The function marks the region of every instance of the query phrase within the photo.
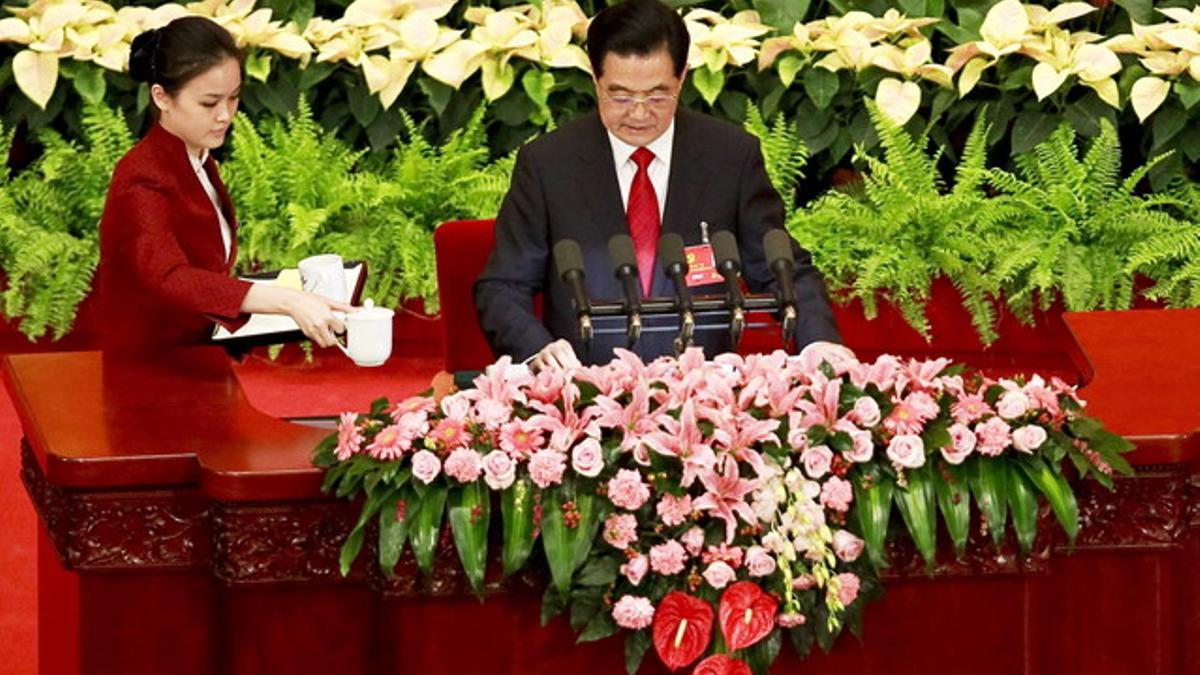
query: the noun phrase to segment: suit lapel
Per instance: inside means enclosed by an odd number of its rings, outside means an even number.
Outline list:
[[[612,149],[598,114],[592,113],[587,134],[579,150],[581,169],[576,178],[578,193],[584,196],[592,223],[597,230],[605,233],[605,240],[616,234],[628,232],[626,216],[612,155]]]
[[[662,222],[663,231],[679,234],[687,245],[697,244],[698,217],[697,210],[711,176],[707,163],[702,161],[705,145],[702,139],[695,138],[695,130],[689,112],[681,110],[676,119],[675,137],[673,141],[671,165],[669,174],[667,195]]]

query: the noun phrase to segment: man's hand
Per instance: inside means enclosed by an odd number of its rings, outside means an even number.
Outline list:
[[[798,357],[802,363],[815,368],[823,361],[827,362],[837,370],[840,363],[848,362],[856,362],[857,358],[853,351],[843,345],[827,341],[815,341],[805,346],[801,351]]]
[[[535,372],[548,368],[562,369],[581,366],[571,344],[562,338],[544,346],[528,363],[529,367]]]

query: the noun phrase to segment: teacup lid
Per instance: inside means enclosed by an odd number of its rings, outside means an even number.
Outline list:
[[[347,315],[346,320],[363,320],[367,321],[371,320],[390,319],[394,314],[393,310],[381,307],[376,307],[372,299],[366,298],[361,307]]]

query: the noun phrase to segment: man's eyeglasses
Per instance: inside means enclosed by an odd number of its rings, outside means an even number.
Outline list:
[[[674,102],[677,98],[675,95],[667,94],[637,95],[603,95],[602,99],[619,108],[631,110],[639,103],[643,104],[649,108],[662,108]]]

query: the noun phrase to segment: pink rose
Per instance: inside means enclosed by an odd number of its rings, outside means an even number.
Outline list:
[[[845,530],[837,530],[834,534],[832,545],[835,553],[838,558],[844,562],[853,562],[858,559],[862,552],[864,547],[864,540]]]
[[[483,470],[481,457],[478,452],[467,448],[460,448],[453,451],[446,459],[443,467],[444,473],[462,483],[470,483],[478,480]]]
[[[630,630],[640,630],[648,627],[653,623],[654,611],[654,606],[648,598],[637,596],[625,595],[614,606],[612,612],[613,619],[617,625]]]
[[[857,597],[860,587],[860,581],[859,577],[852,573],[841,573],[836,576],[839,582],[838,597],[843,606],[849,606]]]
[[[611,514],[605,521],[603,533],[605,541],[616,548],[624,550],[637,540],[637,522],[635,516],[631,514]]]
[[[663,524],[669,527],[673,527],[684,523],[692,512],[692,501],[689,495],[679,497],[669,494],[664,494],[659,501],[656,508],[658,514]]]
[[[460,392],[452,395],[446,396],[441,400],[440,405],[442,411],[445,417],[460,423],[465,422],[470,411],[470,400]]]
[[[565,469],[566,459],[563,453],[549,449],[543,449],[534,453],[528,463],[530,477],[536,485],[544,489],[560,483]]]
[[[801,457],[804,464],[805,471],[810,478],[817,479],[824,475],[829,471],[832,459],[832,453],[828,447],[824,445],[819,445],[807,449],[802,453]]]
[[[881,411],[875,399],[869,396],[864,396],[857,399],[854,404],[853,413],[856,422],[863,427],[872,427],[878,425],[881,420]]]
[[[901,434],[894,437],[889,444],[886,452],[889,459],[900,466],[908,468],[920,468],[925,462],[924,444],[920,436],[912,434]]]
[[[690,556],[698,556],[703,548],[705,539],[703,530],[699,526],[694,526],[684,533],[681,539]]]
[[[993,417],[975,427],[975,432],[978,440],[977,451],[986,456],[996,456],[1002,453],[1011,443],[1011,427],[1002,419],[998,417]]]
[[[745,556],[745,563],[748,574],[753,577],[763,577],[768,576],[776,570],[776,562],[774,558],[767,550],[760,546],[752,546],[747,549]]]
[[[843,454],[848,461],[863,463],[870,461],[873,457],[874,453],[874,445],[871,432],[864,430],[855,430],[848,432],[853,443],[853,448],[848,452]]]
[[[850,482],[834,475],[822,485],[820,496],[820,501],[823,506],[843,513],[847,511],[853,500],[853,488]]]
[[[630,559],[620,567],[620,573],[626,577],[630,583],[635,586],[639,585],[641,581],[649,569],[649,561],[646,555],[639,554]]]
[[[950,446],[942,447],[940,450],[943,457],[947,462],[953,465],[959,465],[966,459],[975,448],[977,441],[975,434],[966,424],[957,423],[950,426],[948,430],[952,442]]]
[[[709,585],[715,589],[720,590],[736,579],[736,575],[733,569],[726,563],[722,561],[717,561],[710,564],[705,570],[702,575]]]
[[[997,411],[1000,416],[1006,419],[1013,419],[1024,415],[1030,409],[1030,402],[1028,397],[1023,391],[1016,390],[1006,392],[997,403]]]
[[[639,509],[650,497],[649,487],[642,481],[639,471],[631,469],[621,469],[617,474],[608,484],[607,495],[614,505],[631,511]]]
[[[438,476],[441,471],[441,462],[435,454],[427,450],[421,450],[413,455],[412,460],[412,466],[413,476],[425,484],[429,484]]]
[[[599,442],[593,438],[587,438],[572,450],[572,466],[576,473],[588,477],[595,477],[600,473],[604,466],[602,449]]]
[[[1015,430],[1012,434],[1012,442],[1014,447],[1019,451],[1030,454],[1044,443],[1047,438],[1047,433],[1040,425],[1025,425]]]
[[[512,414],[511,406],[501,401],[490,398],[484,398],[477,401],[474,408],[474,419],[486,428],[490,430],[498,429],[510,419]]]
[[[493,450],[483,459],[483,468],[485,481],[492,490],[504,490],[511,486],[515,480],[515,474],[516,466],[511,457],[505,452],[501,450]]]
[[[685,568],[687,554],[683,546],[678,541],[670,540],[664,543],[652,547],[650,551],[650,566],[652,570],[661,575],[667,576],[677,574]]]

